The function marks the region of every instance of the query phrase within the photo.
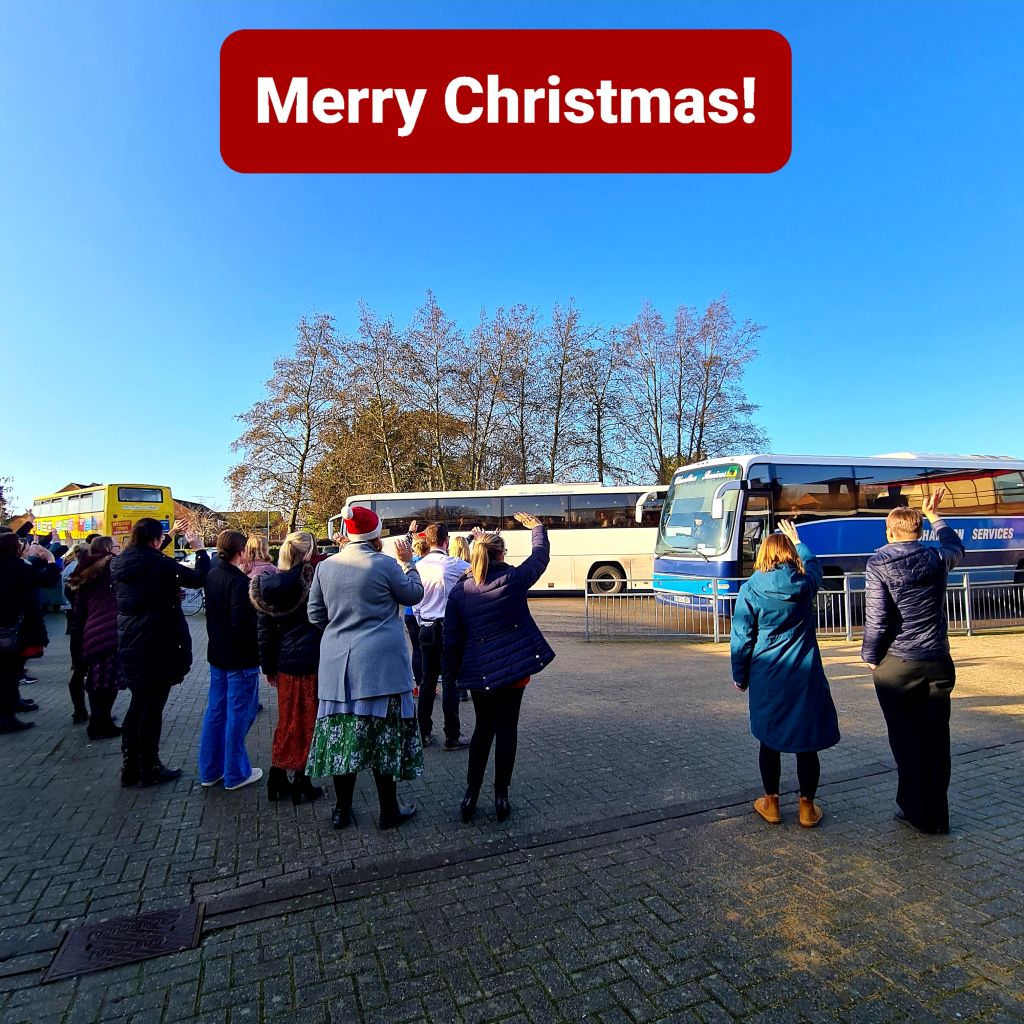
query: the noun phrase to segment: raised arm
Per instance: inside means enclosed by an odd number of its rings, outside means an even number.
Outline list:
[[[402,564],[401,568],[392,558],[388,557],[389,568],[388,582],[392,595],[398,604],[404,606],[414,606],[423,600],[424,589],[418,572],[412,563],[412,547],[405,539],[398,539],[395,545],[395,556]]]
[[[523,583],[527,590],[535,584],[543,574],[550,561],[550,544],[545,528],[539,519],[526,513],[518,512],[514,517],[518,522],[532,530],[532,552],[526,560],[514,569],[516,575]]]
[[[196,550],[196,567],[192,569],[168,558],[167,561],[170,565],[180,587],[191,589],[199,589],[203,587],[207,575],[210,569],[210,558],[204,547]]]
[[[939,486],[923,503],[922,511],[928,520],[939,543],[939,551],[947,570],[955,568],[962,560],[965,554],[965,547],[957,532],[947,525],[938,512],[938,508],[946,494],[945,486]]]
[[[805,568],[805,575],[811,585],[812,591],[812,598],[819,591],[823,580],[823,572],[820,562],[810,548],[799,539],[797,526],[792,520],[784,520],[779,522],[779,529],[793,544]]]

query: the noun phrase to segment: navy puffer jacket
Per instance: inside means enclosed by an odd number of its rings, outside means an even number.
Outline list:
[[[484,584],[478,584],[469,574],[457,581],[448,598],[444,622],[443,674],[446,680],[456,680],[459,688],[488,690],[512,685],[540,671],[556,657],[529,612],[527,597],[528,590],[542,575],[550,560],[550,547],[545,528],[539,525],[532,530],[532,553],[520,566],[492,562]]]
[[[962,560],[966,549],[957,533],[940,519],[935,519],[932,526],[939,542],[938,548],[919,541],[903,541],[888,544],[877,550],[868,561],[866,571],[866,603],[862,658],[867,663],[877,665],[888,654],[910,660],[937,660],[949,654],[948,628],[945,599],[948,572]]]

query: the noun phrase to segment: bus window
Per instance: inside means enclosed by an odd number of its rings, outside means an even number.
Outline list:
[[[945,487],[948,492],[938,510],[948,515],[996,515],[996,491],[992,471],[973,472],[965,469],[929,469],[928,474],[929,489],[933,491],[940,485]]]
[[[403,536],[407,531],[410,521],[417,520],[420,530],[437,519],[437,502],[433,499],[376,499],[374,510],[381,519],[382,536]]]
[[[596,493],[571,495],[569,526],[576,528],[603,528],[636,526],[636,503],[643,492],[637,491],[625,493]]]
[[[460,499],[446,498],[439,499],[438,519],[446,524],[450,531],[466,532],[478,525],[490,532],[501,527],[501,512],[500,497],[476,497],[468,496]]]
[[[529,494],[520,496],[507,496],[503,498],[503,517],[505,529],[521,528],[513,518],[514,513],[522,511],[537,517],[547,528],[560,528],[568,526],[568,509],[569,499],[567,495],[545,494]]]
[[[994,480],[997,502],[999,506],[1010,506],[1002,510],[1008,513],[1020,514],[1020,506],[1024,501],[1024,475],[1020,472],[997,473]]]
[[[899,507],[911,507],[920,508],[927,493],[926,484],[926,470],[922,467],[858,466],[855,471],[859,494],[858,507],[861,514],[886,515],[891,509]]]
[[[160,503],[164,500],[162,488],[118,486],[117,491],[119,502]]]
[[[851,467],[839,466],[818,466],[775,464],[775,478],[778,489],[775,504],[776,514],[782,517],[806,515],[817,516],[853,513],[856,509],[855,486]]]

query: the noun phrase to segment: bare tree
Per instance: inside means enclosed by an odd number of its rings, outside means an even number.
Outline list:
[[[622,411],[625,417],[623,426],[631,431],[635,443],[630,461],[635,468],[652,476],[659,483],[667,482],[672,472],[671,460],[666,445],[666,429],[669,418],[667,401],[670,384],[665,362],[669,349],[664,319],[649,301],[645,301],[638,316],[623,330],[623,340],[631,356],[624,366],[626,401]]]
[[[516,480],[521,483],[532,482],[543,473],[544,455],[541,445],[540,414],[545,398],[538,388],[540,364],[539,348],[541,340],[537,312],[521,304],[498,310],[496,317],[499,341],[506,353],[505,376],[506,385],[503,391],[503,409],[510,432]]]
[[[266,382],[267,395],[238,418],[246,427],[231,449],[244,454],[242,460],[232,468],[227,478],[235,506],[252,506],[286,511],[291,530],[295,529],[304,512],[309,496],[309,472],[324,453],[324,431],[330,419],[337,396],[339,379],[333,318],[325,313],[300,318],[294,355],[275,360],[273,376]]]
[[[581,432],[580,447],[588,456],[589,464],[593,466],[596,479],[604,485],[607,476],[618,473],[615,463],[619,455],[612,445],[617,412],[622,408],[624,391],[622,372],[626,354],[617,331],[604,331],[591,336],[582,348],[578,364]]]
[[[540,388],[545,397],[542,409],[548,432],[546,479],[553,482],[579,469],[582,462],[581,439],[578,429],[578,412],[581,387],[580,372],[585,349],[599,331],[596,327],[583,327],[574,299],[570,299],[567,305],[555,304],[545,341]]]

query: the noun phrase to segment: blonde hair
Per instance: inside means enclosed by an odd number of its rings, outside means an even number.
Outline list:
[[[431,546],[428,540],[424,537],[415,537],[412,543],[412,547],[414,554],[421,558],[427,555],[430,551]]]
[[[908,507],[899,507],[891,510],[886,517],[886,530],[894,536],[906,539],[918,539],[922,531],[923,515],[919,510]]]
[[[316,542],[314,537],[311,533],[303,531],[289,533],[280,546],[278,558],[278,566],[280,570],[285,571],[292,568],[301,562],[309,560],[316,548]]]
[[[465,537],[457,536],[451,540],[449,553],[455,557],[459,558],[465,561],[470,561],[470,547]]]
[[[505,552],[505,542],[499,534],[486,534],[478,537],[471,550],[471,569],[472,575],[477,584],[484,584],[489,570],[491,556]]]
[[[260,535],[250,534],[246,540],[243,558],[245,562],[251,564],[257,562],[270,562],[269,547],[266,538]]]
[[[804,564],[791,540],[783,534],[769,534],[762,542],[754,564],[754,571],[761,572],[772,571],[781,565],[788,564],[793,566],[799,574],[803,575],[805,571]]]

